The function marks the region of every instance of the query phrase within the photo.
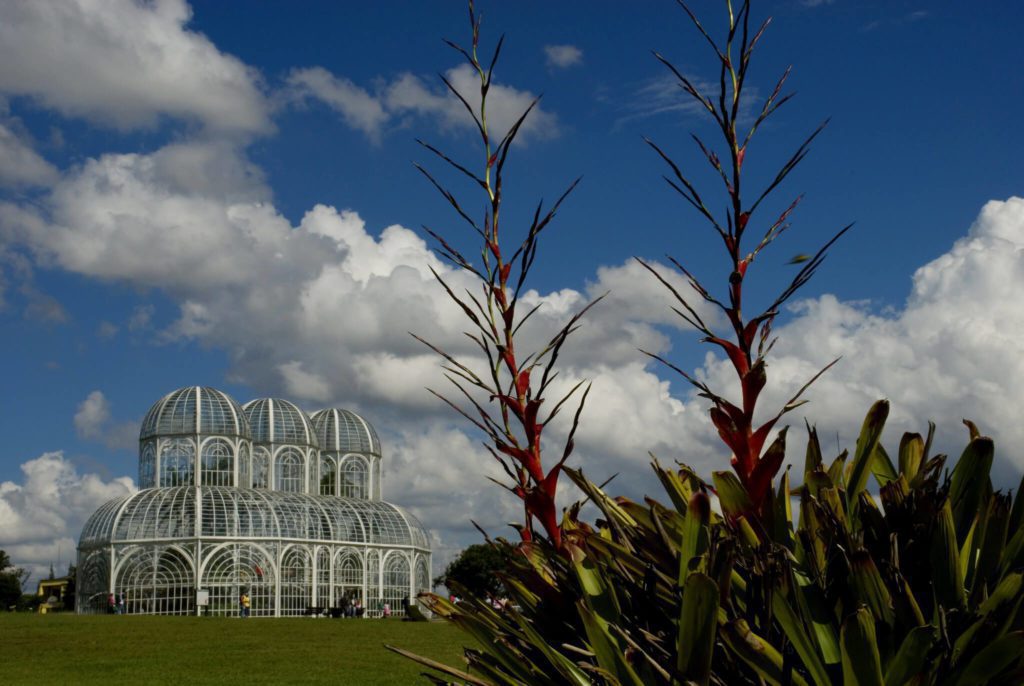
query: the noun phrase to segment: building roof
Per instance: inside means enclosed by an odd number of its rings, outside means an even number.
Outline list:
[[[242,408],[251,426],[252,438],[255,443],[274,444],[290,444],[318,448],[320,447],[310,417],[293,403],[287,400],[276,398],[263,398],[247,402]]]
[[[143,420],[139,440],[166,435],[214,435],[250,437],[251,432],[248,420],[237,402],[226,393],[210,387],[190,386],[173,391],[164,396],[151,407]]]
[[[405,545],[427,550],[429,546],[425,531],[418,520],[401,508],[385,502],[330,496],[324,496],[219,486],[182,486],[178,487],[147,489],[109,501],[100,507],[85,524],[79,544],[80,549],[115,543],[168,540],[198,537],[257,541],[261,539],[358,543],[374,545]]]
[[[372,425],[360,416],[351,411],[339,408],[329,408],[314,413],[312,419],[322,450],[343,453],[354,452],[381,456],[380,441]]]

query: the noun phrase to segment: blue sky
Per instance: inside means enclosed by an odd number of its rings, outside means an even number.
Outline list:
[[[4,382],[0,429],[7,440],[0,466],[0,543],[20,563],[44,566],[60,548],[66,561],[83,519],[101,500],[135,486],[134,434],[148,406],[173,388],[194,384],[220,386],[239,400],[282,394],[313,410],[331,403],[361,411],[378,427],[385,444],[385,498],[411,507],[436,534],[439,551],[474,541],[470,517],[497,529],[515,513],[480,476],[491,468],[479,447],[421,388],[437,382],[436,363],[406,335],[409,329],[457,347],[462,325],[430,282],[423,224],[463,237],[444,204],[410,163],[430,160],[414,139],[424,138],[468,161],[476,158],[470,131],[439,85],[438,72],[459,80],[458,58],[440,39],[468,40],[465,7],[453,2],[293,3],[74,1],[48,3],[0,2],[0,374]],[[845,360],[812,393],[805,415],[846,445],[873,398],[893,399],[891,441],[935,418],[947,450],[962,444],[961,416],[972,416],[1004,446],[1024,439],[1020,416],[1024,209],[1018,126],[1024,109],[1020,41],[1024,8],[913,1],[756,2],[754,17],[774,17],[750,76],[762,97],[789,63],[796,97],[759,133],[746,161],[751,181],[762,179],[826,116],[833,121],[779,195],[779,206],[806,192],[790,233],[751,270],[753,283],[776,286],[793,273],[788,258],[812,250],[838,227],[857,222],[785,319],[766,403],[784,396],[823,363],[840,354]],[[657,49],[698,82],[716,76],[708,51],[673,2],[480,3],[486,47],[508,34],[496,78],[502,89],[496,109],[507,118],[533,94],[545,94],[507,173],[508,230],[542,197],[553,199],[577,174],[585,177],[543,244],[533,283],[545,314],[540,324],[554,326],[596,293],[612,289],[566,360],[568,375],[595,379],[595,391],[581,431],[578,459],[599,476],[621,471],[620,489],[635,496],[655,490],[644,465],[648,450],[710,469],[724,463],[700,404],[677,379],[646,363],[634,350],[652,347],[712,380],[728,377],[671,315],[663,292],[629,260],[675,255],[712,279],[722,273],[721,250],[660,178],[663,170],[640,136],[650,136],[707,182],[687,133],[714,136],[709,123],[686,105],[649,51]],[[999,475],[1003,486],[1015,485],[1022,458],[1007,451]],[[719,2],[693,2],[709,30],[722,26]]]

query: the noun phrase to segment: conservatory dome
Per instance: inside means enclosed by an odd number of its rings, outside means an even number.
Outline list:
[[[309,416],[290,401],[276,398],[263,398],[247,402],[242,408],[251,426],[252,438],[255,443],[280,444],[289,444],[315,448],[319,447],[315,431]]]
[[[335,408],[315,412],[312,419],[322,450],[342,453],[355,452],[380,456],[381,452],[379,440],[373,426],[360,416],[348,410]]]
[[[225,393],[210,387],[191,386],[176,390],[166,395],[152,406],[143,420],[140,432],[140,441],[157,436],[190,435],[217,435],[250,438],[250,427],[246,416],[236,401]]]

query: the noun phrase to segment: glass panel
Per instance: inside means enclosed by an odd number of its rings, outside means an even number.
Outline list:
[[[303,455],[297,449],[288,447],[281,450],[275,460],[275,490],[286,492],[303,492],[304,482]]]
[[[252,616],[273,616],[275,612],[275,566],[267,554],[257,546],[248,544],[230,544],[209,554],[203,573],[203,587],[210,591],[209,614],[224,616],[239,616],[240,599],[243,592],[248,593],[250,600],[250,612]],[[268,554],[276,555],[271,548]]]
[[[161,450],[160,460],[161,466],[161,486],[168,487],[193,484],[193,477],[195,453],[194,443],[190,439],[180,438],[172,438],[165,441]]]
[[[239,454],[239,481],[238,486],[242,488],[251,488],[250,473],[250,469],[251,465],[250,460],[249,447],[247,443],[243,442],[240,447]]]
[[[307,607],[311,605],[312,587],[312,573],[309,552],[296,546],[288,549],[282,561],[280,585],[280,616],[287,616],[302,615]]]
[[[140,455],[139,464],[139,485],[141,489],[151,488],[155,486],[155,474],[156,452],[155,441],[148,441],[144,445]]]
[[[360,456],[350,455],[345,458],[340,469],[340,495],[353,498],[366,499],[367,495],[367,466],[365,460]]]
[[[320,485],[319,492],[322,495],[327,495],[332,496],[336,494],[336,463],[333,457],[324,455],[320,458],[320,470],[319,481]]]
[[[204,442],[202,446],[202,485],[229,486],[233,485],[234,475],[234,446],[226,440],[217,437]]]
[[[261,447],[256,447],[253,449],[252,464],[252,488],[266,489],[270,487],[269,478],[270,455],[268,449]]]
[[[384,605],[381,609],[385,615],[398,616],[405,616],[410,596],[410,576],[409,561],[403,553],[391,552],[385,561],[383,579],[383,597]]]

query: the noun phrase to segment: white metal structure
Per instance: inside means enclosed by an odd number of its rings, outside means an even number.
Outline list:
[[[238,614],[241,593],[249,593],[253,617],[302,615],[314,608],[345,608],[357,599],[366,616],[378,616],[386,603],[397,616],[403,614],[409,600],[430,587],[431,551],[421,523],[399,507],[380,501],[380,446],[374,429],[359,416],[342,409],[322,410],[312,420],[289,400],[257,399],[241,407],[225,393],[204,386],[176,390],[157,402],[146,416],[140,434],[140,482],[145,489],[103,504],[85,524],[78,547],[78,612],[106,612],[109,594],[124,595],[126,612],[142,614]]]

